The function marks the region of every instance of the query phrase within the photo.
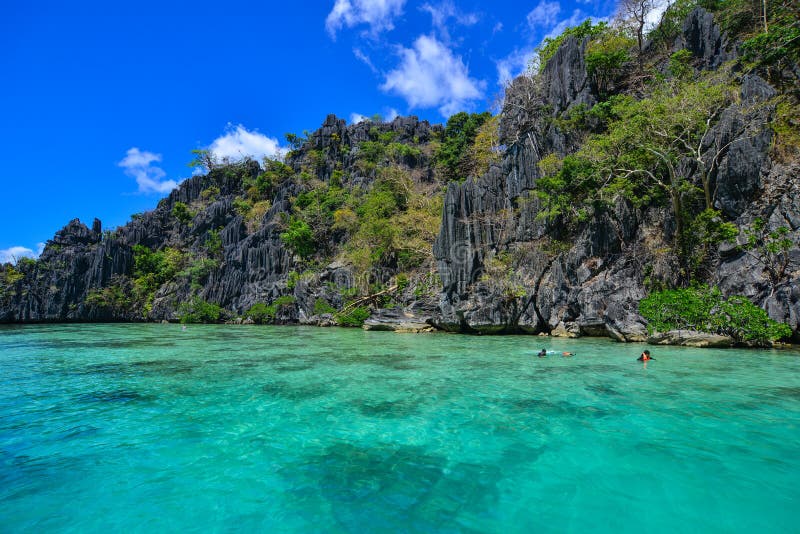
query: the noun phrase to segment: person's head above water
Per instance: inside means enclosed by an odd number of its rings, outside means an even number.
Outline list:
[[[543,348],[538,354],[538,356],[543,357],[541,356],[546,356],[547,352],[546,349]]]

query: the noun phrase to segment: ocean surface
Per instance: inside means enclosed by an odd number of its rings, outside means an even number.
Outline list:
[[[800,532],[800,352],[787,350],[722,350],[655,347],[647,367],[634,360],[646,346],[599,339],[568,340],[531,337],[475,337],[440,334],[407,335],[346,329],[286,327],[146,325],[49,325],[0,328],[0,532],[520,532]],[[576,356],[536,358],[539,348],[574,351]]]

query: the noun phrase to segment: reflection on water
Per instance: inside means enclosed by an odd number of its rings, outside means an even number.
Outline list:
[[[212,326],[142,325],[40,325],[0,329],[0,530],[24,531],[179,530],[229,530],[296,532],[401,532],[678,531],[729,532],[796,531],[795,506],[800,500],[800,440],[800,357],[793,352],[716,350],[657,347],[647,368],[634,360],[644,347],[594,339],[566,340],[541,338],[398,334],[337,329]],[[541,349],[577,352],[572,358],[534,356]]]

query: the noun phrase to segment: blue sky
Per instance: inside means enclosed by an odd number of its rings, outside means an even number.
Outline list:
[[[544,1],[364,0],[181,2],[50,2],[10,0],[0,21],[0,177],[4,194],[0,216],[0,262],[22,255],[35,255],[38,247],[75,216],[89,224],[97,216],[107,230],[125,223],[131,214],[151,209],[169,190],[192,173],[187,166],[194,148],[209,148],[220,156],[269,155],[284,146],[284,133],[316,129],[330,112],[351,122],[378,114],[387,119],[409,113],[434,122],[444,122],[452,112],[492,110],[502,92],[502,82],[522,71],[533,49],[545,37],[590,17],[608,17],[614,10],[613,0]]]

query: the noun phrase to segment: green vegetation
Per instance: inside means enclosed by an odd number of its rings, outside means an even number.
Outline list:
[[[287,230],[280,234],[280,238],[286,246],[296,254],[302,258],[307,258],[315,252],[316,248],[316,244],[313,231],[307,222],[297,217],[292,216],[290,220]]]
[[[86,305],[96,307],[110,311],[113,315],[121,315],[130,310],[131,300],[129,290],[118,281],[104,288],[99,288],[89,291],[85,300]]]
[[[438,167],[442,169],[443,175],[447,181],[462,181],[469,176],[475,174],[475,164],[469,156],[469,148],[473,145],[480,127],[493,116],[487,111],[479,114],[460,112],[453,115],[448,119],[441,144],[435,155],[435,160]]]
[[[719,148],[709,157],[704,143],[708,132],[718,119],[721,112],[734,98],[735,89],[710,77],[695,81],[684,82],[676,80],[661,83],[648,97],[637,100],[627,96],[613,96],[594,115],[606,117],[605,132],[591,136],[577,152],[562,159],[552,156],[544,158],[540,166],[546,176],[538,182],[538,194],[545,206],[540,216],[549,218],[560,216],[567,221],[584,221],[589,215],[610,206],[619,195],[638,206],[657,204],[667,199],[676,222],[675,245],[684,258],[692,251],[686,249],[698,240],[687,233],[687,201],[700,196],[707,210],[713,210],[714,192],[711,186],[711,176],[727,146]],[[686,160],[693,162],[700,179],[700,189],[690,182],[680,166]]]
[[[615,81],[622,76],[624,65],[631,60],[629,51],[635,44],[635,40],[629,36],[624,31],[610,28],[597,34],[588,44],[586,50],[586,66],[587,72],[594,80],[601,98],[605,98],[609,93]]]
[[[189,323],[216,323],[223,319],[226,311],[217,304],[207,302],[197,295],[190,301],[182,303],[178,306],[178,313],[180,322],[184,324]]]
[[[371,314],[368,307],[362,306],[358,306],[348,309],[347,308],[340,312],[335,314],[334,317],[338,325],[349,327],[361,327]]]
[[[171,211],[171,215],[176,219],[184,224],[190,223],[196,214],[188,209],[187,205],[184,202],[176,201]]]
[[[336,309],[329,303],[325,300],[321,298],[318,298],[315,300],[313,312],[315,315],[328,314],[336,313]]]
[[[792,334],[790,327],[770,319],[765,311],[752,304],[747,298],[740,296],[733,296],[727,299],[723,298],[718,288],[698,287],[654,292],[640,302],[639,311],[649,322],[648,327],[650,331],[691,330],[729,336],[737,342],[761,344],[787,338]]]
[[[757,217],[745,231],[746,242],[743,247],[744,250],[762,264],[773,287],[788,279],[787,272],[790,260],[789,251],[795,244],[793,240],[788,237],[790,231],[788,227],[782,226],[770,231],[764,220]]]
[[[559,36],[553,37],[547,37],[537,49],[538,69],[544,67],[549,60],[553,56],[564,41],[571,36],[577,39],[581,39],[588,36],[595,37],[606,31],[608,26],[606,22],[600,22],[594,26],[590,18],[579,25],[574,27],[567,27]]]
[[[272,304],[258,303],[254,304],[244,315],[244,319],[249,319],[258,324],[268,324],[274,321],[278,315],[285,312],[295,304],[295,298],[291,296],[280,296]]]
[[[212,229],[207,232],[206,238],[204,244],[206,250],[210,256],[220,258],[222,257],[223,247],[219,229],[216,230]]]
[[[135,245],[133,248],[134,258],[133,301],[144,311],[145,315],[149,312],[155,293],[161,285],[172,279],[184,268],[186,261],[186,255],[179,250],[168,247],[159,251],[154,251],[143,245]]]

